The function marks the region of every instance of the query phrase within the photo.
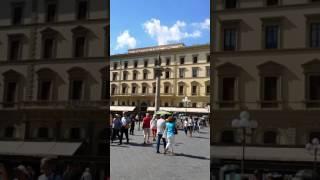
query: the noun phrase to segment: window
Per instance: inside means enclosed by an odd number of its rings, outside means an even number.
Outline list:
[[[4,137],[7,138],[13,138],[14,137],[15,129],[13,126],[9,126],[11,127],[6,127],[5,130]]]
[[[128,87],[124,86],[122,88],[122,94],[126,94],[127,90],[127,88]]]
[[[128,78],[128,73],[129,72],[125,71],[123,73],[123,80],[127,80]]]
[[[223,44],[224,51],[225,50],[230,50],[232,51],[236,49],[237,39],[237,32],[236,28],[224,28],[223,35],[224,36],[223,41],[224,46]]]
[[[183,95],[184,93],[184,86],[183,85],[179,85],[179,95]]]
[[[197,103],[192,103],[192,107],[195,108],[197,107]]]
[[[52,82],[49,80],[43,80],[45,81],[40,81],[39,83],[38,96],[38,100],[47,101],[51,99],[50,97],[51,93],[51,88]]]
[[[18,4],[14,4],[12,8],[12,24],[14,25],[18,25],[22,24],[23,16],[23,4],[21,3],[16,3]]]
[[[128,61],[125,61],[124,64],[124,69],[127,69],[128,67]]]
[[[210,61],[210,55],[207,55],[207,60],[206,58],[208,64]]]
[[[210,93],[210,85],[206,85],[206,94],[209,95]]]
[[[180,57],[180,63],[181,65],[185,63],[185,58],[184,57]]]
[[[277,107],[278,103],[276,102],[269,102],[272,101],[277,101],[278,99],[278,77],[264,77],[263,80],[263,91],[262,98],[263,102],[262,103],[262,107]]]
[[[263,140],[264,144],[276,144],[277,142],[277,133],[273,131],[268,131],[266,132],[265,132],[263,136]]]
[[[170,87],[169,85],[165,85],[164,89],[164,93],[167,94],[169,93]]]
[[[134,61],[134,68],[137,68],[138,66],[138,61]]]
[[[135,106],[135,102],[132,102],[132,106]]]
[[[170,71],[168,69],[165,73],[165,78],[168,79],[170,78]]]
[[[223,78],[222,87],[222,101],[234,101],[235,99],[235,78],[231,77],[225,77],[227,78]]]
[[[126,104],[124,100],[122,103],[122,106],[125,106]]]
[[[153,86],[153,93],[156,93],[156,86]]]
[[[56,21],[57,9],[57,3],[54,1],[49,1],[47,4],[46,18],[46,22],[52,22]]]
[[[279,0],[267,0],[266,3],[267,6],[274,6],[279,4]]]
[[[79,37],[75,37],[74,52],[74,57],[78,58],[83,57],[84,57],[87,55],[85,54],[86,50],[86,37],[84,36],[77,36]]]
[[[235,141],[235,136],[233,131],[231,130],[225,130],[227,131],[223,131],[221,135],[221,142],[224,143],[234,143]]]
[[[192,77],[198,77],[198,67],[192,67]]]
[[[310,26],[310,47],[313,48],[319,48],[320,46],[320,23],[311,23]]]
[[[135,70],[133,73],[133,80],[137,80],[137,72]]]
[[[169,103],[165,102],[164,106],[167,107],[169,107]]]
[[[119,78],[117,78],[118,73],[117,72],[113,72],[113,81],[115,81]]]
[[[47,59],[55,57],[54,56],[54,38],[46,38],[44,39],[43,54],[43,58]]]
[[[5,85],[4,99],[5,103],[5,107],[13,107],[14,105],[15,100],[16,102],[17,90],[17,82],[7,82]]]
[[[9,47],[8,60],[13,61],[21,59],[22,53],[22,49],[23,45],[22,44],[22,40],[21,36],[17,35],[11,35],[13,36],[9,36]]]
[[[309,107],[319,107],[320,105],[320,103],[318,102],[317,104],[316,102],[312,103],[312,101],[316,101],[320,101],[320,75],[310,75],[309,78],[309,88],[308,86],[309,92],[309,101],[311,101],[309,104]]]
[[[184,78],[185,76],[185,68],[179,68],[179,78]]]
[[[144,71],[143,74],[143,79],[146,80],[148,79],[148,72]]]
[[[48,138],[49,137],[49,133],[48,130],[49,132],[48,128],[42,127],[40,128],[38,128],[38,133],[37,137],[40,138]]]
[[[77,19],[80,20],[87,19],[88,6],[88,2],[85,0],[80,0],[78,3],[78,10]]]
[[[198,56],[193,56],[193,64],[199,63],[198,62]]]
[[[118,64],[119,63],[115,62],[113,64],[113,69],[116,70],[118,66]]]
[[[135,94],[136,92],[136,86],[132,86],[132,94]]]
[[[71,128],[70,134],[70,138],[73,139],[80,139],[81,135],[80,137],[81,132],[80,134],[80,128]]]
[[[144,67],[148,67],[148,60],[145,60],[144,63]]]
[[[169,66],[170,64],[170,58],[166,58],[166,65]]]
[[[309,142],[312,142],[313,139],[316,138],[320,139],[320,132],[311,132],[309,135]]]
[[[206,76],[209,77],[210,77],[210,66],[206,66]]]
[[[116,88],[117,87],[113,86],[111,92],[111,93],[113,96],[116,92]]]
[[[115,105],[115,102],[113,101],[112,100],[111,105]]]
[[[279,30],[280,30],[278,25],[266,25],[264,29],[265,29],[265,48],[268,49],[274,49],[279,47]]]
[[[237,0],[225,0],[225,8],[227,9],[236,8],[237,6]]]
[[[83,87],[83,81],[81,80],[73,80],[71,86],[71,100],[80,100],[82,99]]]
[[[142,93],[145,94],[147,93],[147,88],[148,87],[144,86],[142,88]]]
[[[197,87],[198,89],[197,85],[192,85],[192,95],[197,95]]]
[[[179,102],[179,107],[184,107],[184,103],[183,102]]]

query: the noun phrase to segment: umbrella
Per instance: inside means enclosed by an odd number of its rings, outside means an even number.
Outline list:
[[[159,115],[172,115],[172,113],[165,111],[158,111],[154,114]]]

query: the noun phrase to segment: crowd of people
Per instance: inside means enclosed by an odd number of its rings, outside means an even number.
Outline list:
[[[91,180],[95,179],[93,174],[90,168],[82,166],[80,163],[76,163],[60,164],[53,159],[47,158],[43,158],[40,163],[40,167],[36,167],[22,163],[14,167],[0,163],[0,179],[3,180]]]
[[[119,141],[118,145],[122,145],[122,142],[125,134],[126,144],[129,144],[129,136],[128,131],[130,131],[130,135],[134,135],[135,128],[137,123],[139,123],[139,129],[140,127],[140,120],[143,131],[143,145],[151,144],[150,140],[156,141],[156,152],[160,154],[160,145],[162,140],[164,147],[163,153],[167,155],[167,152],[174,154],[173,146],[174,148],[175,137],[178,133],[179,123],[183,126],[186,136],[189,132],[189,136],[192,137],[192,133],[196,132],[200,133],[200,129],[203,124],[199,119],[192,116],[185,116],[184,118],[180,118],[180,123],[178,120],[177,116],[172,115],[174,114],[166,113],[161,114],[156,113],[153,115],[147,112],[146,115],[140,118],[138,115],[127,113],[129,112],[123,112],[122,115],[118,114],[114,114],[112,118],[112,124],[111,143],[114,143],[117,137]]]

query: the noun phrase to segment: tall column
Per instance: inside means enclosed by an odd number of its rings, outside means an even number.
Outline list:
[[[159,70],[157,70],[156,79],[156,88],[155,103],[155,111],[158,111],[160,107],[160,79]]]

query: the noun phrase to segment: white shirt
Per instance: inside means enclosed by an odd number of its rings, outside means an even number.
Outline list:
[[[163,134],[165,127],[165,120],[162,118],[161,118],[157,120],[157,134]]]
[[[188,126],[193,126],[193,120],[194,119],[190,118],[188,120]]]
[[[150,121],[150,125],[151,129],[157,128],[157,120],[158,119],[154,118]]]
[[[188,121],[186,120],[184,120],[184,127],[187,127],[188,125]]]
[[[121,121],[123,126],[126,126],[127,124],[127,117],[122,117]]]

